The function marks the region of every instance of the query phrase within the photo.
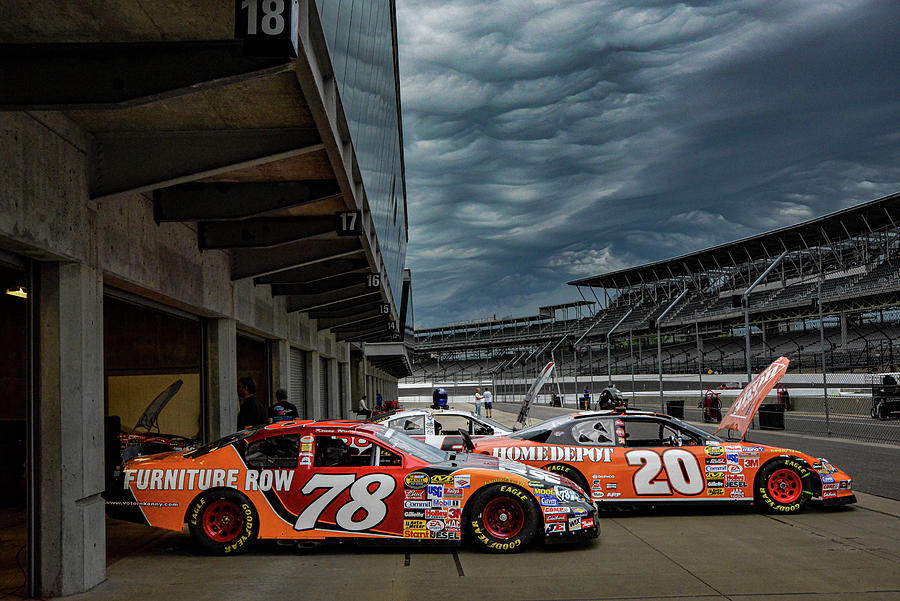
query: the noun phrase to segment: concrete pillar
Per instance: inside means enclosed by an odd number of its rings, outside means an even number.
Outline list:
[[[206,363],[205,367],[206,377],[206,430],[207,440],[215,440],[236,431],[239,405],[236,389],[237,385],[236,350],[236,321],[228,318],[214,318],[206,321]]]
[[[69,595],[90,589],[105,579],[105,506],[101,494],[104,489],[104,410],[102,332],[102,280],[98,272],[81,264],[52,263],[41,266],[39,301],[39,342],[40,346],[38,427],[40,433],[37,443],[37,553],[39,568],[36,580],[39,596]]]
[[[320,373],[320,354],[316,351],[311,351],[308,353],[309,361],[309,368],[307,372],[308,389],[307,402],[307,416],[313,419],[325,419],[327,415],[322,415],[320,408],[321,387],[320,382],[321,378]]]
[[[350,362],[339,362],[339,376],[343,382],[343,395],[340,399],[341,417],[346,418],[350,418],[353,416],[351,388],[350,366]]]
[[[328,394],[328,418],[340,419],[344,417],[341,410],[343,406],[339,397],[339,384],[338,380],[340,373],[338,361],[333,359],[328,359],[328,371],[329,375],[328,380],[329,387]]]
[[[290,343],[286,340],[274,340],[271,344],[271,359],[272,363],[271,368],[272,380],[270,388],[271,392],[271,397],[268,404],[274,403],[275,395],[275,391],[280,388],[284,388],[288,393],[289,400],[294,398],[290,389]]]
[[[845,312],[841,312],[840,315],[841,344],[841,347],[845,347],[847,343],[847,317]]]

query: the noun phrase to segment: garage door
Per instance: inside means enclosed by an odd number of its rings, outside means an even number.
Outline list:
[[[306,355],[304,351],[292,347],[290,350],[290,386],[289,401],[296,405],[298,412],[300,418],[306,418],[306,386],[307,382],[306,371]]]
[[[319,406],[319,416],[323,418],[330,417],[327,412],[329,383],[328,378],[328,360],[320,357],[320,391],[318,404]]]

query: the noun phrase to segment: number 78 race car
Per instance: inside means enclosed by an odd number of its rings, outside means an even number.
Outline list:
[[[464,536],[488,552],[518,552],[540,537],[546,542],[569,542],[597,538],[599,531],[595,504],[568,478],[519,464],[473,454],[447,453],[377,424],[294,421],[279,423],[241,432],[187,452],[173,452],[135,458],[123,465],[120,492],[107,499],[107,515],[180,532],[186,522],[196,543],[208,552],[225,555],[245,551],[257,538],[308,541],[331,539],[381,539],[459,542]]]

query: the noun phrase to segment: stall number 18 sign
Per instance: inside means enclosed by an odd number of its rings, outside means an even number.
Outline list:
[[[252,54],[282,55],[289,54],[296,56],[297,42],[299,0],[235,0],[235,38],[245,39],[245,53]]]

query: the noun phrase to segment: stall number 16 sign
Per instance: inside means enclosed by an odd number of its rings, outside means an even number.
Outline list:
[[[246,54],[270,56],[297,56],[299,0],[235,0],[235,37],[245,40],[244,49]]]

